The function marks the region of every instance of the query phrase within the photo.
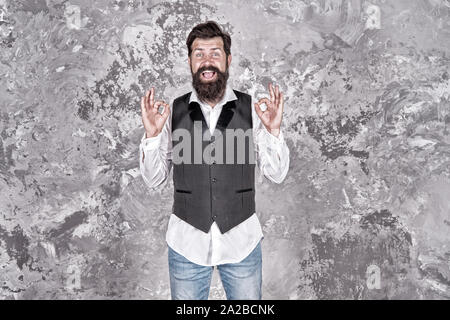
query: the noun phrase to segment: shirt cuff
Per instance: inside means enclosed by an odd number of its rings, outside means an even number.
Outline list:
[[[154,150],[158,148],[159,146],[160,145],[162,132],[160,132],[157,136],[153,137],[146,138],[146,133],[144,133],[143,137],[141,140],[141,145],[144,151],[145,150]]]
[[[265,132],[264,136],[265,135],[266,136],[265,140],[268,145],[273,147],[277,146],[277,147],[281,146],[284,142],[284,138],[283,133],[281,129],[280,130],[278,137],[277,137],[272,134],[265,128],[262,129],[264,130],[261,130]]]

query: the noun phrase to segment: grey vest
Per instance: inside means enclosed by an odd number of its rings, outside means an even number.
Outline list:
[[[251,97],[244,93],[233,90],[239,100],[230,101],[224,105],[217,123],[214,135],[211,136],[199,104],[195,102],[189,103],[191,92],[175,99],[173,103],[172,124],[174,201],[173,212],[176,216],[205,233],[209,232],[211,225],[215,220],[221,232],[225,233],[251,216],[255,211],[255,170]],[[176,129],[184,129],[184,133],[189,133],[188,139],[180,138],[178,134],[174,135]],[[231,131],[236,135],[237,131],[241,132],[240,139],[227,134]]]

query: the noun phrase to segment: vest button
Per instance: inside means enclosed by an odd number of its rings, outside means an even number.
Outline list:
[[[212,178],[212,182],[216,182],[218,180],[216,178]]]

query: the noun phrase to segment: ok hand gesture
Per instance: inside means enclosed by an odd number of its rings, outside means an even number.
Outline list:
[[[263,98],[258,101],[255,105],[255,110],[261,121],[268,131],[275,136],[278,137],[280,130],[284,102],[283,95],[279,90],[278,84],[274,89],[271,83],[269,85],[270,100],[267,98]],[[261,107],[262,104],[264,104],[268,107],[262,110]]]
[[[146,138],[157,136],[161,132],[166,121],[170,113],[170,108],[168,104],[161,100],[154,102],[154,89],[152,86],[152,89],[146,92],[145,96],[141,98],[141,107],[142,119],[146,133]],[[164,107],[164,112],[160,113],[159,109],[160,105]]]

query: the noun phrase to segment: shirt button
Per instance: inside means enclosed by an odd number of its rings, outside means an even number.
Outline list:
[[[212,182],[214,182],[214,183],[218,180],[216,178],[212,178]]]

